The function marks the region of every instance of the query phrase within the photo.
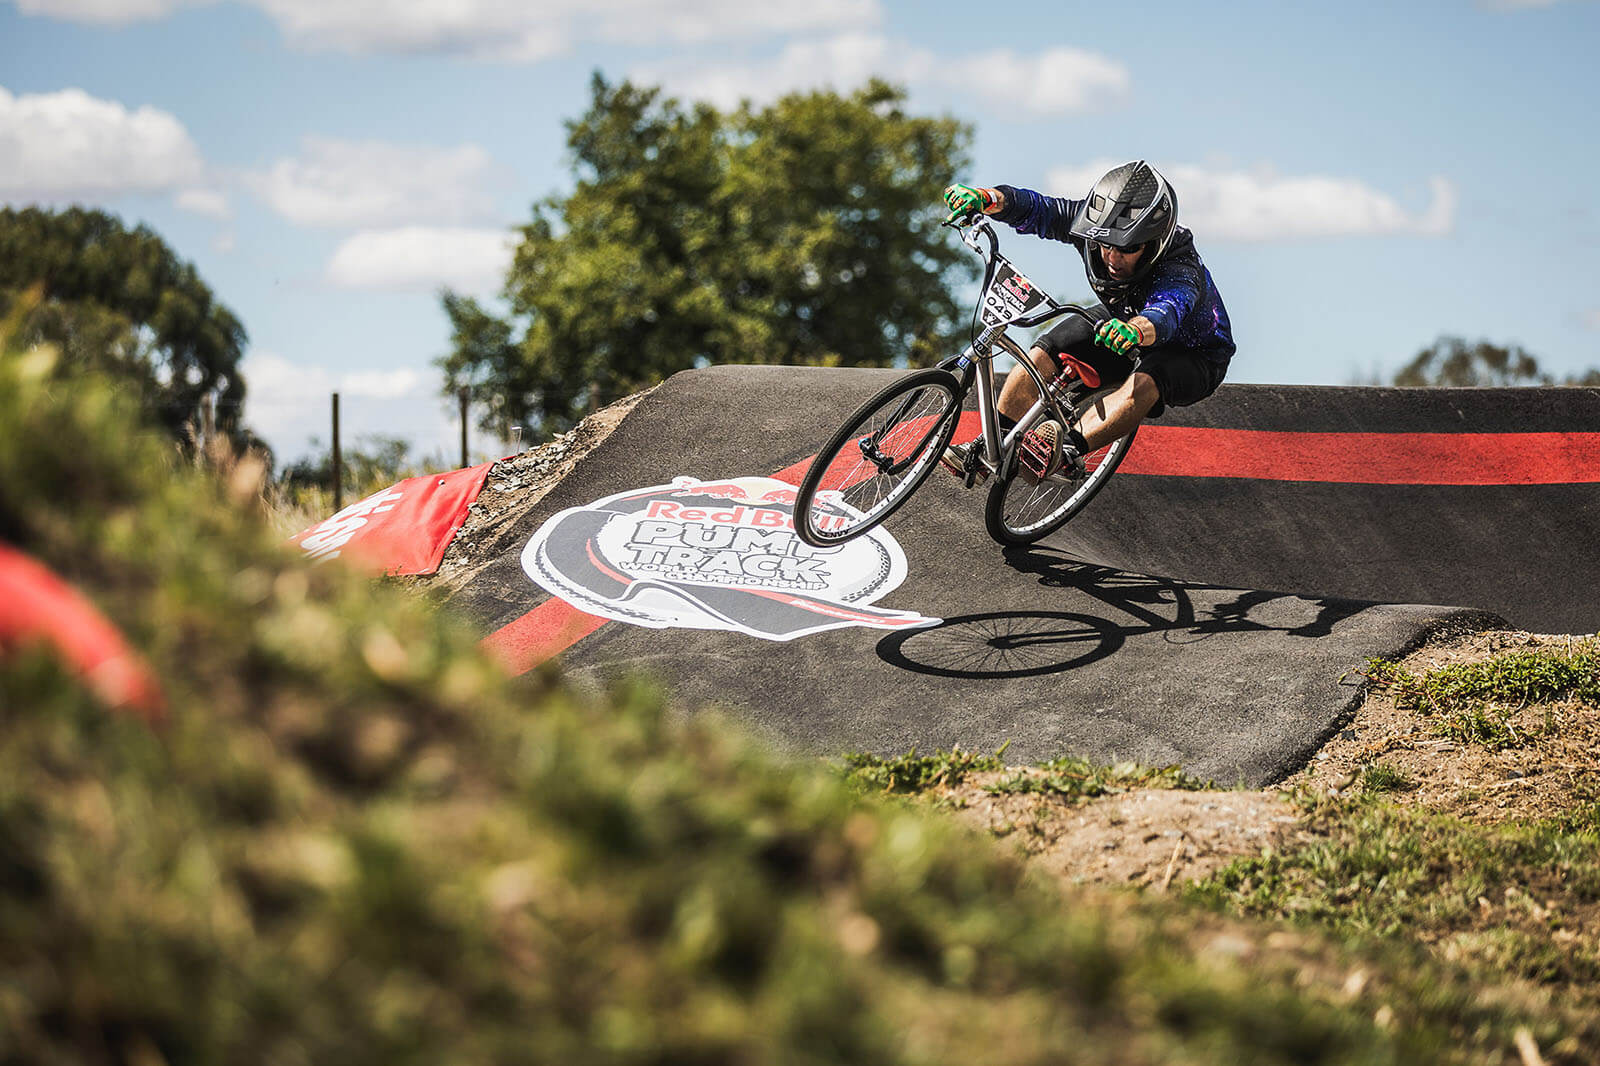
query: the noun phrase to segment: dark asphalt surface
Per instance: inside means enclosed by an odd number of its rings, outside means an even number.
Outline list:
[[[1456,604],[1487,609],[1532,632],[1588,633],[1600,628],[1600,484],[1476,485],[1350,484],[1215,478],[1116,477],[1085,514],[1054,540],[1080,558],[1195,581],[1399,602]],[[1595,433],[1600,430],[1600,389],[1554,388],[1478,389],[1408,389],[1226,385],[1203,404],[1171,411],[1159,424],[1262,431],[1397,433]]]
[[[1066,754],[1182,767],[1225,783],[1264,784],[1291,774],[1336,730],[1358,695],[1354,673],[1368,657],[1398,655],[1439,627],[1488,628],[1507,618],[1525,629],[1579,632],[1596,628],[1593,589],[1600,585],[1592,533],[1600,517],[1600,486],[1384,486],[1120,475],[1085,513],[1042,547],[1006,553],[984,533],[982,487],[969,491],[940,472],[887,525],[910,561],[907,579],[874,606],[940,617],[937,627],[897,632],[850,627],[779,643],[737,633],[607,624],[561,656],[568,675],[581,684],[641,673],[657,678],[685,705],[729,707],[784,747],[812,753],[929,751],[954,745],[1028,762]],[[806,458],[853,408],[900,372],[720,366],[678,375],[647,397],[522,523],[489,548],[497,561],[453,601],[492,633],[549,598],[521,569],[521,549],[545,519],[566,508],[682,475],[708,480],[770,474]],[[1169,413],[1163,424],[1374,432],[1581,430],[1600,428],[1600,392],[1589,390],[1414,391],[1226,386],[1202,406]]]

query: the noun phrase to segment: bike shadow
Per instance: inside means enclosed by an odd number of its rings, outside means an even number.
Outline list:
[[[1156,634],[1171,644],[1193,644],[1221,634],[1276,633],[1305,640],[1327,637],[1338,624],[1374,606],[1374,602],[1259,590],[1239,590],[1123,571],[1078,559],[1054,548],[1007,549],[1004,560],[1014,571],[1035,576],[1045,588],[1068,589],[1089,597],[1100,609],[1065,611],[994,611],[947,618],[938,626],[889,634],[876,645],[880,659],[899,668],[936,676],[979,679],[1032,677],[1079,669],[1109,657],[1131,638]]]

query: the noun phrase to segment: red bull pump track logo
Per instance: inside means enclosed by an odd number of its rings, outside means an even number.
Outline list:
[[[793,532],[794,486],[771,478],[747,477],[708,482],[679,476],[672,483],[628,491],[558,513],[544,523],[522,551],[522,567],[536,584],[587,613],[646,627],[732,630],[778,642],[846,626],[897,629],[937,625],[940,619],[867,606],[900,585],[908,572],[904,555],[895,539],[878,528],[837,547],[818,549],[805,544]],[[842,501],[823,499],[842,519],[848,516]]]

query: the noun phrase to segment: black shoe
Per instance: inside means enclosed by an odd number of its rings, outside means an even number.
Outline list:
[[[977,440],[964,444],[947,446],[940,459],[941,465],[952,474],[964,480],[967,475],[967,466],[972,449],[981,443]],[[989,475],[989,470],[980,462],[975,465],[975,483],[982,483]]]

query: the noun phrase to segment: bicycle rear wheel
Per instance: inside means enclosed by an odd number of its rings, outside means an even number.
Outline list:
[[[924,369],[895,382],[862,405],[821,449],[800,484],[794,506],[795,531],[805,543],[819,547],[833,546],[865,533],[895,512],[935,468],[958,422],[962,390],[955,376],[944,370]]]
[[[1033,543],[1054,532],[1083,509],[1111,477],[1131,446],[1136,429],[1085,457],[1085,475],[1058,473],[1042,480],[1033,476],[1018,460],[1018,449],[1014,449],[992,482],[985,510],[986,527],[994,539],[1007,546],[1021,546]],[[1114,391],[1108,388],[1089,394],[1081,406],[1093,403]]]

